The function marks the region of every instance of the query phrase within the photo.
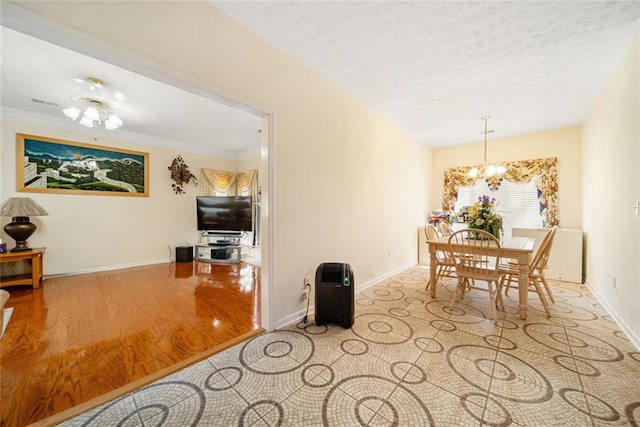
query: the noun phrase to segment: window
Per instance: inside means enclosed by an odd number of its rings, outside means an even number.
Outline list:
[[[540,203],[538,197],[538,190],[533,182],[523,183],[513,183],[503,179],[497,190],[491,191],[485,180],[481,179],[476,181],[475,185],[470,187],[459,187],[457,201],[454,207],[454,212],[460,212],[464,206],[470,206],[477,201],[480,196],[486,195],[497,200],[496,211],[503,217],[503,231],[505,235],[511,235],[512,227],[544,227],[544,221],[540,211]]]
[[[455,210],[456,205],[460,207],[468,205],[476,201],[478,196],[484,194],[494,197],[503,203],[503,211],[506,216],[511,215],[510,211],[519,209],[508,205],[519,205],[510,199],[518,199],[522,197],[537,197],[537,203],[525,203],[526,209],[531,215],[524,215],[526,219],[520,218],[512,220],[507,218],[510,223],[504,231],[510,234],[512,226],[523,226],[531,224],[538,227],[541,222],[543,227],[551,227],[559,224],[557,169],[557,157],[525,160],[502,163],[506,168],[506,172],[501,181],[495,177],[487,178],[489,182],[499,193],[488,191],[486,180],[469,177],[469,172],[473,166],[465,166],[446,169],[444,175],[442,206],[444,210]],[[456,199],[460,196],[465,197],[465,190],[458,191],[462,189],[475,186],[479,182],[482,187],[480,191],[468,197],[465,204],[459,204]],[[523,187],[512,187],[514,185],[526,184],[524,188],[533,185],[536,190],[522,190]],[[537,215],[543,220],[539,221]],[[536,216],[534,221],[534,211]]]

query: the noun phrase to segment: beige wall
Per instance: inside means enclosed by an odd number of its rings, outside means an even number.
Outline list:
[[[640,235],[640,216],[634,215],[634,204],[640,201],[640,33],[638,33],[628,48],[596,100],[583,126],[583,177],[585,184],[583,215],[584,229],[587,235],[586,246],[586,273],[589,286],[617,316],[621,324],[634,335],[636,345],[640,346]],[[616,286],[612,285],[615,276]]]
[[[582,196],[581,131],[579,126],[548,131],[522,135],[506,138],[488,138],[488,161],[493,162],[501,162],[523,160],[548,157],[558,157],[558,200],[560,212],[560,227],[582,229]],[[473,165],[482,163],[484,142],[470,144],[449,148],[434,150],[432,174],[433,185],[431,193],[430,210],[441,209],[444,177],[444,172],[447,168]]]
[[[298,319],[305,306],[300,298],[305,274],[323,262],[348,262],[353,266],[357,285],[367,283],[396,270],[415,264],[417,258],[416,227],[425,221],[430,189],[431,151],[395,127],[391,123],[227,17],[207,3],[185,2],[123,2],[114,7],[112,2],[25,2],[17,4],[190,77],[261,105],[274,112],[274,182],[269,186],[276,203],[268,209],[275,219],[271,238],[273,245],[272,318],[279,324]],[[154,250],[159,253],[164,250],[162,246]]]
[[[240,159],[237,162],[237,171],[240,172],[246,171],[254,169],[259,170],[261,166],[261,160],[259,156],[257,157],[252,157]]]
[[[237,169],[237,161],[193,154],[113,139],[108,132],[96,141],[89,135],[15,121],[2,120],[0,156],[1,162],[1,175],[0,194],[3,200],[9,197],[31,197],[47,210],[49,216],[32,218],[32,222],[38,226],[36,233],[29,239],[29,246],[47,246],[44,274],[48,275],[96,270],[165,261],[174,256],[174,246],[192,244],[200,240],[196,229],[195,196],[199,194],[199,188],[193,185],[185,186],[186,194],[176,195],[171,188],[170,174],[167,168],[178,154],[182,155],[190,169],[198,178],[203,167],[233,170]],[[149,153],[150,187],[149,197],[130,197],[27,193],[16,193],[16,167],[15,133],[21,133],[145,152]],[[2,239],[13,246],[13,240],[2,231]],[[2,218],[2,225],[7,224],[11,218]]]

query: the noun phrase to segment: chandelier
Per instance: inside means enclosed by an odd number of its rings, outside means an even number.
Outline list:
[[[503,174],[506,172],[506,168],[501,165],[495,165],[487,162],[487,133],[488,135],[487,124],[488,120],[491,116],[486,115],[481,118],[484,122],[484,162],[481,166],[477,167],[473,167],[468,173],[469,177],[476,178],[480,178],[498,176]]]
[[[88,88],[83,89],[79,96],[71,98],[78,103],[80,107],[70,107],[62,110],[67,117],[73,120],[80,118],[79,124],[89,128],[96,128],[100,125],[104,125],[107,130],[113,130],[122,126],[123,122],[118,116],[112,113],[112,106],[104,89],[104,84],[102,80],[93,77],[89,77],[85,80],[89,83]],[[114,97],[119,100],[123,96],[117,92]]]

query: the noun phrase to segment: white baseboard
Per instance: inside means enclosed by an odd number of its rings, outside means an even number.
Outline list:
[[[608,313],[616,322],[620,327],[624,333],[628,336],[630,340],[639,352],[640,350],[640,339],[634,332],[617,314],[613,309],[605,300],[605,299],[591,288],[585,280],[585,284],[596,298],[598,301],[605,309]]]
[[[52,278],[70,276],[75,275],[92,273],[115,270],[157,264],[173,262],[173,260],[169,259],[161,259],[159,260],[152,260],[123,264],[106,266],[88,269],[49,275],[45,275],[44,278]]]
[[[416,264],[410,264],[393,270],[378,277],[357,285],[354,290],[356,294],[394,275],[407,270]],[[305,308],[280,319],[275,322],[275,329],[279,329],[292,324],[301,322],[304,318],[306,311],[306,303]],[[309,303],[309,316],[314,313],[315,305],[314,306],[313,298]]]

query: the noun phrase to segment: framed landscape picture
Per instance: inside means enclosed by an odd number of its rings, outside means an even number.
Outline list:
[[[24,192],[103,195],[118,196],[149,197],[149,164],[148,153],[82,143],[24,134],[16,134],[16,175],[17,191]]]

